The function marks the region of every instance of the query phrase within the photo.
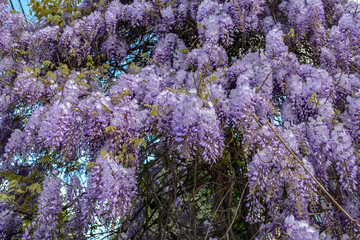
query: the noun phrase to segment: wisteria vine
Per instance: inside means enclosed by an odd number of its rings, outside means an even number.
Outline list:
[[[75,1],[62,0],[56,5],[49,1],[31,2],[34,19],[26,19],[22,14],[10,10],[8,3],[0,0],[0,238],[5,239],[295,239],[343,240],[360,239],[360,171],[360,4],[351,0],[195,0],[135,0]]]

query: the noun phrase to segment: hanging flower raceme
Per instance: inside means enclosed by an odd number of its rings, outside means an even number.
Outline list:
[[[26,229],[25,234],[22,239],[50,239],[57,238],[60,233],[60,228],[58,224],[60,219],[60,215],[63,210],[62,208],[63,198],[60,191],[61,187],[61,179],[56,177],[47,176],[44,181],[43,185],[43,189],[40,195],[38,205],[38,214],[35,220],[32,221],[30,225]]]
[[[9,207],[6,203],[0,201],[0,238],[4,239],[8,239],[12,236],[17,235],[18,229],[21,224],[21,216],[15,212],[11,209]]]
[[[75,55],[79,57],[86,57],[90,52],[91,48],[91,44],[98,32],[100,28],[104,21],[103,16],[101,16],[100,12],[96,11],[87,16],[82,19],[75,20],[73,26],[67,25],[59,38],[60,44],[63,48],[68,49],[72,55]]]
[[[199,32],[201,40],[204,42],[218,43],[220,41],[226,45],[232,44],[233,40],[232,38],[233,34],[234,26],[233,19],[229,15],[223,5],[220,5],[216,2],[209,0],[207,0],[202,2],[198,8],[197,16],[196,19],[199,25]]]
[[[121,62],[126,55],[127,55],[128,47],[128,46],[124,39],[121,38],[117,36],[110,36],[103,44],[101,50],[107,54],[108,58],[112,58],[116,60],[114,61]]]
[[[28,102],[28,103],[32,103],[38,100],[44,93],[45,92],[44,85],[41,80],[39,80],[30,73],[22,73],[15,82],[13,91],[13,95],[17,98],[19,98]]]
[[[310,226],[308,222],[304,220],[296,221],[293,215],[289,215],[291,216],[286,217],[285,222],[286,231],[287,235],[291,238],[288,239],[295,240],[308,240],[313,239],[315,240],[326,239],[326,235],[327,234],[323,233],[319,236],[319,231],[314,228]]]
[[[20,45],[15,41],[13,41],[13,39],[18,38],[20,34],[21,31],[25,28],[24,23],[25,18],[22,14],[18,13],[10,13],[10,11],[9,7],[7,3],[0,2],[0,51],[4,53],[10,53],[12,50],[16,52],[16,48]]]
[[[177,96],[171,92],[163,93],[159,95],[155,102],[156,105],[160,105],[167,104],[166,108],[161,109],[161,113],[157,127],[162,132],[173,139],[174,148],[178,150],[182,157],[189,158],[200,152],[205,161],[217,161],[217,158],[222,155],[224,137],[222,132],[220,129],[220,122],[217,116],[213,105],[211,101],[205,101],[200,98],[199,97],[196,90],[192,89],[189,94],[184,94]]]
[[[106,152],[102,152],[98,158],[93,169],[92,170],[90,178],[85,189],[85,193],[83,197],[82,208],[82,218],[86,227],[86,222],[94,222],[93,214],[95,213],[102,221],[109,222],[124,216],[129,211],[134,196],[135,196],[137,189],[136,185],[135,170],[134,168],[127,168],[110,157]]]
[[[247,174],[250,180],[249,185],[250,193],[248,196],[248,205],[250,209],[249,213],[247,217],[248,221],[254,222],[261,221],[259,217],[264,209],[272,209],[271,214],[272,222],[280,227],[283,214],[290,214],[302,215],[309,211],[306,206],[310,204],[317,204],[316,196],[316,192],[312,190],[314,184],[304,170],[292,157],[287,154],[287,149],[278,140],[268,126],[265,125],[257,131],[258,139],[258,144],[262,145],[263,149],[254,155],[253,160],[249,165],[249,171]],[[284,141],[291,143],[290,148],[297,152],[301,149],[301,145],[298,139],[304,138],[300,133],[290,129],[280,133],[283,137]],[[305,166],[313,173],[313,165],[304,157],[302,160]],[[275,210],[280,208],[282,209],[282,213]]]

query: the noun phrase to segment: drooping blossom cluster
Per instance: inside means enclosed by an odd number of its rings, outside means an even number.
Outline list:
[[[319,232],[314,228],[309,225],[309,223],[303,220],[299,221],[296,221],[293,215],[289,215],[291,216],[286,217],[285,222],[286,232],[288,235],[290,240],[291,239],[297,239],[301,240],[314,239],[326,239],[324,235],[323,236],[319,236]]]
[[[132,199],[136,192],[136,181],[134,168],[126,168],[112,159],[107,155],[98,158],[90,177],[87,188],[85,189],[84,202],[82,205],[82,218],[86,221],[92,221],[94,214],[108,222],[112,221],[120,217],[122,217],[130,210]]]
[[[10,237],[15,235],[20,236],[18,235],[20,224],[21,226],[21,216],[12,210],[6,203],[2,202],[0,202],[0,238],[4,239],[8,239]]]
[[[63,198],[61,195],[61,179],[47,176],[43,183],[43,189],[40,195],[38,205],[38,214],[36,218],[30,223],[32,224],[28,226],[22,239],[50,239],[54,237],[59,235],[60,231],[58,224],[60,215],[62,211],[62,206]]]
[[[9,8],[8,8],[7,4],[3,3],[0,3],[0,17],[1,21],[0,30],[1,35],[0,42],[0,48],[1,52],[5,53],[9,53],[12,51],[16,52],[17,47],[17,43],[13,41],[13,39],[18,38],[24,28],[24,16],[18,13],[11,13]]]
[[[90,53],[91,47],[91,43],[97,35],[100,27],[103,23],[103,19],[101,16],[100,12],[96,11],[87,16],[82,19],[75,20],[73,26],[66,26],[63,32],[60,37],[59,42],[61,47],[68,49],[75,55],[81,57],[85,57]]]
[[[200,150],[202,152],[202,156],[205,161],[214,161],[222,151],[223,145],[223,137],[220,131],[218,122],[215,111],[211,102],[205,103],[194,93],[196,93],[195,89],[190,90],[190,95],[183,96],[174,103],[169,102],[169,107],[173,108],[172,117],[170,124],[171,131],[172,131],[177,150],[185,157],[190,157],[190,153]]]
[[[44,92],[44,87],[43,83],[40,82],[30,74],[27,73],[21,74],[14,84],[14,89],[13,91],[15,96],[13,97],[23,98],[24,102],[25,101],[31,102],[36,101],[41,97]]]
[[[233,40],[232,38],[234,26],[233,19],[230,17],[229,12],[228,5],[220,4],[214,1],[208,0],[210,1],[204,1],[199,5],[197,14],[196,19],[199,25],[198,30],[199,28],[199,34],[201,39],[206,42],[218,43],[220,40],[223,44],[227,45],[231,44]]]
[[[319,0],[309,1],[301,1],[292,0],[288,1],[282,1],[279,7],[282,12],[287,18],[289,22],[289,27],[293,29],[295,34],[295,38],[300,41],[308,37],[310,41],[314,44],[321,44],[323,40],[325,33],[325,29],[324,25],[325,21],[325,14],[323,5],[323,1]],[[311,34],[311,36],[308,35]]]

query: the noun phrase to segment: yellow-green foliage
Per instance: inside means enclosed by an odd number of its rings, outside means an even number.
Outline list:
[[[76,17],[81,15],[77,7],[81,1],[79,0],[30,0],[30,5],[29,3],[31,14],[34,16],[40,21],[42,20],[46,20],[52,23],[58,24],[62,26],[64,23],[63,14],[66,13]]]

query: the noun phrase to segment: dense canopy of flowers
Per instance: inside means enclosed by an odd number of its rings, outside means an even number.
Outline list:
[[[360,239],[360,197],[360,144],[360,4],[350,0],[224,0],[177,0],[84,1],[77,5],[65,0],[50,14],[36,20],[27,20],[20,14],[9,10],[7,3],[0,3],[0,239],[97,239],[100,234],[120,239],[219,239],[226,236],[230,239],[337,239]],[[34,7],[40,17],[43,13]]]

